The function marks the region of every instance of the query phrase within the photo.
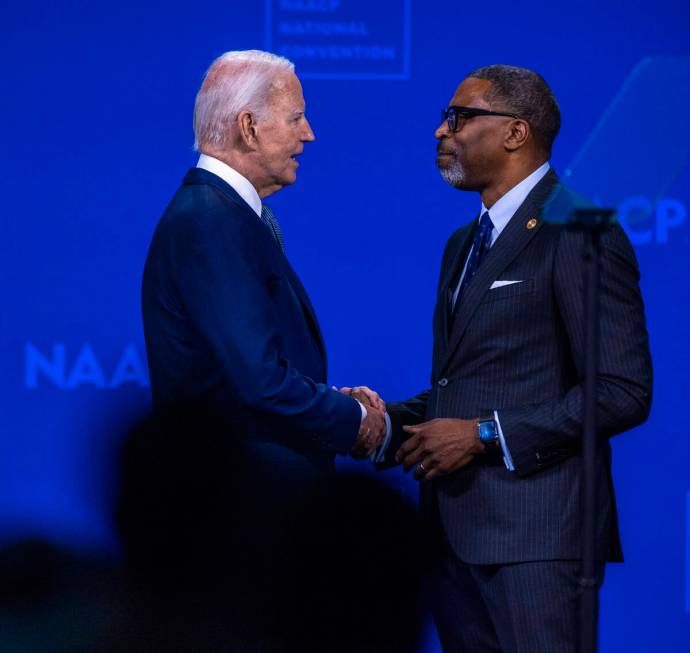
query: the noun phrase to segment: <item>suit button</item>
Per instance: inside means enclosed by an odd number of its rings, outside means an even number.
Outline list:
[[[444,377],[445,378],[441,378],[438,382],[438,385],[441,387],[446,387],[448,384],[448,379]]]

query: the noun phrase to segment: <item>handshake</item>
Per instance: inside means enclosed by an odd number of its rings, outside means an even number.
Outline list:
[[[376,392],[365,386],[359,386],[352,388],[343,386],[339,391],[352,397],[365,406],[368,415],[362,422],[356,439],[351,452],[351,456],[356,459],[363,459],[369,456],[384,442],[387,431],[387,426],[385,418],[386,404]]]

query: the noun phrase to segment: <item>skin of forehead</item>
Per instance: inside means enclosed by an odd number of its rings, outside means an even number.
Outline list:
[[[275,107],[281,105],[294,112],[304,111],[305,105],[301,85],[297,76],[293,73],[283,73],[276,78],[271,94],[268,99],[268,104]]]
[[[474,78],[467,78],[459,85],[450,103],[454,105],[469,106],[477,108],[489,109],[490,105],[484,98],[485,94],[491,86],[491,81]]]

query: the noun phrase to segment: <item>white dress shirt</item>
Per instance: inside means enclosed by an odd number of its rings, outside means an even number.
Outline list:
[[[225,163],[216,158],[202,153],[196,167],[203,169],[216,175],[222,179],[236,191],[240,196],[256,213],[260,218],[262,209],[262,202],[256,190],[249,180]]]

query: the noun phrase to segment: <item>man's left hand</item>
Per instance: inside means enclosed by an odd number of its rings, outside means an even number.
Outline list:
[[[402,427],[412,436],[400,447],[395,459],[403,465],[406,471],[417,465],[414,476],[418,480],[429,480],[455,471],[466,465],[478,454],[484,453],[484,446],[479,439],[476,426],[477,420],[469,420],[445,418],[439,418],[416,425]]]

